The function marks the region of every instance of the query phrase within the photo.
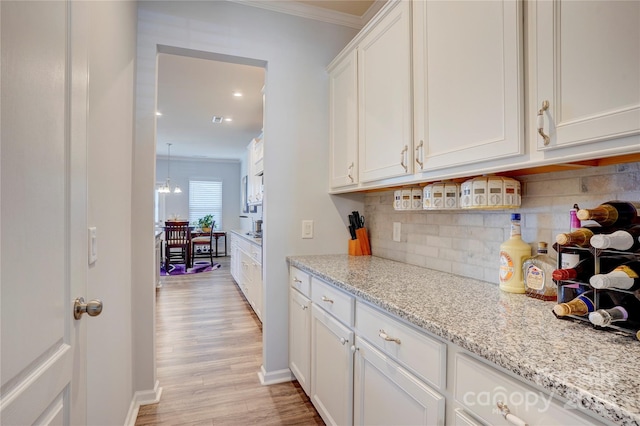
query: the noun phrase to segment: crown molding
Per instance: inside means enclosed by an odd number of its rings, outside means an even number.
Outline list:
[[[333,11],[289,0],[228,0],[233,2],[250,6],[257,7],[277,12],[320,21],[344,26],[360,30],[377,11],[383,6],[384,2],[377,1],[360,17],[336,11]]]

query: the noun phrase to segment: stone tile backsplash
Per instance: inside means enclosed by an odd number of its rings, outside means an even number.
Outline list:
[[[365,196],[365,215],[370,237],[373,255],[498,284],[499,245],[509,237],[511,212],[519,212],[522,216],[522,237],[531,244],[533,254],[538,241],[545,241],[552,245],[557,233],[569,231],[569,210],[576,202],[580,207],[588,208],[613,199],[640,201],[640,162],[609,166],[578,168],[574,170],[516,177],[522,184],[522,204],[519,209],[505,210],[394,211],[393,206],[393,191],[373,192]],[[393,222],[401,222],[401,242],[394,242],[392,238]],[[549,254],[555,258],[556,252],[550,248]]]

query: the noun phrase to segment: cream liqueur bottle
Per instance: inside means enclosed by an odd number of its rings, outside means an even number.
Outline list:
[[[520,217],[520,213],[513,213],[511,216],[511,227],[510,238],[500,245],[500,256],[499,285],[500,289],[506,292],[515,293],[525,293],[525,287],[522,267],[525,260],[531,256],[531,249],[530,245],[522,240],[521,236]]]

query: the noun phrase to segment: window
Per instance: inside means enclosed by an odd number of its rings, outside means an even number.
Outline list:
[[[216,229],[222,229],[222,181],[209,181],[189,180],[189,223],[197,222],[198,219],[211,213],[214,217]]]

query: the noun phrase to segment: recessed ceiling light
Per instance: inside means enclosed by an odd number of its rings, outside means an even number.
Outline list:
[[[227,122],[231,122],[232,120],[232,118],[224,118],[224,121]]]
[[[221,116],[213,116],[212,118],[212,122],[217,124],[222,122],[224,118]]]
[[[158,111],[156,111],[155,115],[158,116],[162,116],[162,113]]]
[[[236,92],[233,92],[233,96],[236,97],[241,97],[244,95],[240,92],[238,91],[234,91]]]

